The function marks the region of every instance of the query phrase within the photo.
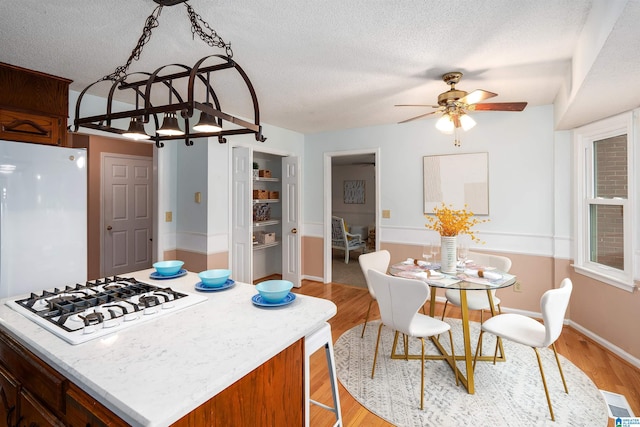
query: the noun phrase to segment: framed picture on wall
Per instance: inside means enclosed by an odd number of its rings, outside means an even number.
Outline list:
[[[345,180],[344,185],[343,200],[344,204],[365,204],[365,180]]]
[[[468,210],[478,215],[489,215],[488,188],[488,153],[472,153],[465,154],[425,156],[423,159],[424,213],[433,213],[434,208],[443,204],[452,205],[454,209],[463,209],[466,205]]]

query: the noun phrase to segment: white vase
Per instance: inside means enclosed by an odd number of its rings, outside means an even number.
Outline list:
[[[441,236],[441,272],[446,273],[455,274],[456,272],[457,257],[456,253],[457,243],[457,236]]]

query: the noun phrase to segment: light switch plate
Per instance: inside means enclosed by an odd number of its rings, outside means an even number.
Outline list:
[[[382,213],[382,218],[388,218],[386,219],[390,218],[390,210],[383,210]]]
[[[172,213],[171,211],[167,211],[165,214],[165,222],[172,222]]]

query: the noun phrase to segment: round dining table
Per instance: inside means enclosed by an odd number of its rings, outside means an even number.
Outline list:
[[[439,341],[438,337],[432,337],[432,341],[454,370],[458,370],[458,376],[470,395],[475,393],[473,370],[473,357],[470,339],[470,324],[467,300],[467,291],[486,291],[492,316],[497,314],[491,291],[512,286],[516,283],[516,276],[485,266],[480,266],[470,263],[453,275],[440,272],[438,264],[432,264],[409,259],[402,262],[391,265],[389,269],[390,274],[396,276],[424,280],[430,287],[431,292],[429,316],[435,317],[435,305],[437,289],[454,289],[460,291],[461,308],[461,320],[463,332],[464,354],[455,356],[455,361],[464,360],[466,375],[458,368],[457,363],[452,362],[450,356]],[[502,341],[498,340],[500,356],[495,360],[500,361],[505,361]],[[494,361],[493,356],[477,356],[478,361]]]

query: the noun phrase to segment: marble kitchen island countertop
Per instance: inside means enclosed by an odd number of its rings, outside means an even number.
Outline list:
[[[258,293],[252,284],[238,283],[226,290],[215,292],[198,292],[194,288],[199,279],[196,273],[190,272],[182,277],[169,280],[153,280],[148,277],[155,270],[151,269],[121,275],[160,286],[207,296],[207,300],[165,316],[77,345],[71,345],[4,304],[4,299],[0,305],[0,325],[30,350],[128,423],[137,426],[166,426],[178,420],[297,341],[320,327],[337,312],[335,304],[328,300],[297,294],[294,303],[280,307],[261,308],[252,304],[251,297]]]

